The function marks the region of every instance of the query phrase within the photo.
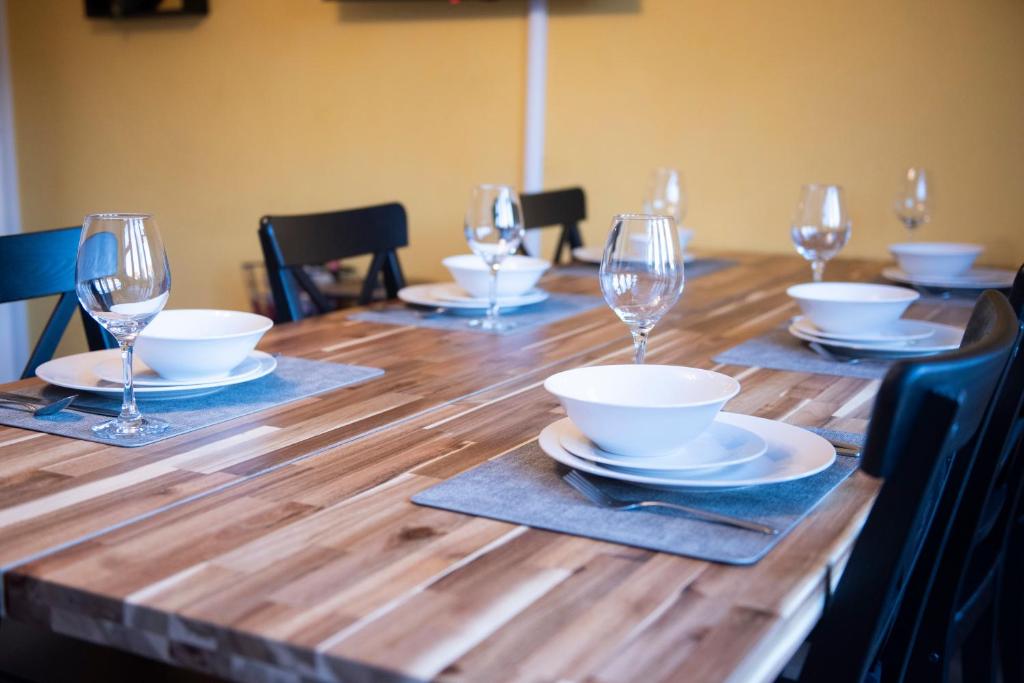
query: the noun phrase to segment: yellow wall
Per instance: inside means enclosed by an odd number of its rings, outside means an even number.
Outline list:
[[[412,247],[401,256],[409,276],[440,277],[439,258],[462,250],[461,213],[471,185],[481,181],[519,181],[521,167],[526,14],[520,0],[450,6],[442,1],[337,3],[320,0],[211,0],[211,15],[201,20],[114,22],[83,19],[81,0],[10,0],[8,4],[24,229],[74,224],[88,211],[147,210],[157,214],[169,245],[174,279],[171,306],[245,307],[240,261],[260,257],[255,232],[260,214],[324,210],[398,199],[410,210]],[[968,239],[989,244],[988,260],[1010,264],[1024,260],[1024,231],[1019,229],[1024,185],[1024,5],[1018,0],[722,0],[551,0],[547,182],[550,187],[580,183],[587,189],[591,216],[584,237],[601,241],[613,212],[638,209],[649,168],[668,163],[685,169],[697,246],[789,250],[787,226],[801,182],[843,183],[855,222],[849,254],[882,256],[885,244],[903,236],[889,209],[896,181],[907,164],[926,165],[935,175],[939,207],[925,234],[931,239]]]

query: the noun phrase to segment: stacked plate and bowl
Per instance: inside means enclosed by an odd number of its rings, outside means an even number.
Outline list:
[[[962,289],[967,290],[1000,289],[1012,287],[1015,272],[1003,269],[974,267],[974,263],[984,250],[982,245],[963,243],[929,242],[892,244],[889,248],[891,254],[896,258],[898,265],[884,269],[883,275],[891,281],[928,289],[953,290]]]
[[[399,299],[411,305],[438,309],[457,314],[477,315],[487,309],[491,276],[487,264],[476,254],[463,254],[445,258],[442,262],[453,278],[453,282],[415,285],[403,288],[398,293]],[[497,282],[497,300],[503,313],[545,301],[549,297],[549,293],[535,285],[551,265],[549,261],[517,254],[504,259]]]
[[[134,383],[137,396],[145,399],[203,394],[226,387],[259,379],[273,372],[277,365],[276,359],[269,354],[255,350],[256,344],[274,324],[269,318],[248,312],[200,309],[177,309],[160,312],[138,337],[135,346]],[[123,371],[120,350],[113,349],[72,355],[52,360],[39,366],[35,372],[39,378],[53,385],[75,390],[120,397],[123,390]]]
[[[789,328],[790,334],[812,345],[812,349],[845,356],[886,359],[926,355],[948,351],[959,347],[964,329],[930,321],[902,318],[908,307],[921,296],[918,292],[908,288],[877,284],[834,282],[817,282],[792,286],[786,291],[799,305],[803,314],[794,319]]]
[[[544,428],[538,442],[546,454],[561,464],[592,475],[649,487],[677,490],[716,490],[779,483],[810,476],[832,465],[836,451],[828,441],[804,429],[776,421],[721,411],[726,402],[740,391],[740,383],[725,374],[696,368],[654,365],[613,365],[578,368],[553,375],[545,381],[544,387],[559,399],[568,416]]]

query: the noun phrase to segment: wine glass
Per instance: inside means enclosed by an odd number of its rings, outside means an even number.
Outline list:
[[[791,238],[798,253],[811,262],[814,282],[822,281],[826,262],[835,256],[846,245],[851,233],[851,222],[844,206],[842,187],[834,185],[811,184],[802,186],[800,198],[791,226]]]
[[[169,427],[163,420],[142,417],[135,402],[132,364],[134,343],[137,337],[165,306],[170,287],[170,272],[166,254],[158,228],[151,215],[136,213],[103,213],[86,216],[83,222],[76,267],[76,290],[81,304],[94,319],[114,336],[120,346],[124,373],[124,389],[121,411],[118,417],[93,427],[94,432],[116,438],[128,438],[159,433]]]
[[[465,218],[465,237],[472,251],[486,263],[490,272],[490,283],[487,316],[482,320],[475,320],[470,324],[489,330],[501,330],[513,327],[511,323],[499,321],[499,310],[497,298],[497,282],[502,263],[506,257],[515,253],[522,242],[525,233],[519,196],[512,186],[497,184],[482,184],[473,189]]]
[[[898,218],[910,232],[912,238],[916,228],[930,220],[934,202],[927,170],[915,167],[907,170],[901,183],[899,191],[894,201],[894,210]]]
[[[644,212],[648,214],[670,216],[677,226],[681,226],[686,213],[686,203],[682,175],[676,169],[665,167],[654,169],[644,204]]]
[[[661,318],[678,300],[684,288],[684,268],[682,251],[674,221],[671,217],[646,214],[622,214],[614,217],[600,268],[600,283],[605,300],[623,322],[629,326],[633,339],[636,364],[643,364],[649,333]]]

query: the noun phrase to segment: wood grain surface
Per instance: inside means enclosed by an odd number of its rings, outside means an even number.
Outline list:
[[[530,681],[772,680],[814,624],[877,490],[877,483],[858,472],[843,484],[763,560],[750,568],[726,566],[415,506],[408,499],[416,492],[534,439],[542,428],[564,414],[540,384],[555,371],[583,365],[631,361],[628,332],[609,310],[601,308],[537,330],[504,336],[349,322],[343,312],[274,329],[261,349],[385,368],[384,377],[138,449],[122,449],[0,427],[0,552],[7,617],[239,681],[373,680]],[[777,325],[798,311],[785,294],[786,286],[807,279],[809,267],[797,258],[730,254],[739,265],[688,283],[681,303],[655,328],[647,362],[712,367],[739,378],[744,388],[727,409],[803,425],[859,431],[865,427],[878,381],[713,364],[715,354]],[[874,280],[881,264],[839,260],[829,265],[832,279]],[[595,276],[551,274],[544,284],[559,291],[597,293]],[[916,305],[916,316],[963,324],[969,307]]]

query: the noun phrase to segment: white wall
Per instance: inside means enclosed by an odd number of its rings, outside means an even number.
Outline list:
[[[13,123],[10,67],[6,19],[7,15],[6,0],[0,0],[0,236],[20,231],[20,217]],[[28,355],[26,313],[23,303],[0,304],[0,382],[17,379]]]

